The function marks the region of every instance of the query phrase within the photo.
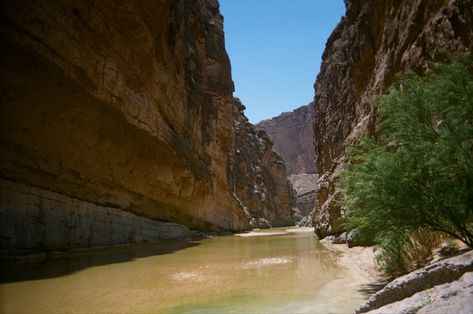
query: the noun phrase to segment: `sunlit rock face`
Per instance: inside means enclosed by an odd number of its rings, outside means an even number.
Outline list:
[[[298,108],[291,112],[285,112],[278,116],[271,119],[264,120],[256,124],[258,128],[264,129],[274,144],[273,149],[282,156],[285,162],[287,175],[309,173],[315,173],[314,160],[313,128],[314,118],[314,110],[313,103]]]
[[[230,71],[230,63],[224,47],[223,22],[217,1],[198,0],[188,1],[153,0],[149,1],[103,1],[1,1],[1,91],[0,176],[12,191],[19,184],[91,204],[91,208],[114,208],[151,219],[180,223],[190,228],[206,230],[242,230],[250,228],[250,220],[244,209],[247,199],[235,197],[229,157],[235,150],[233,84]],[[21,228],[21,208],[32,205],[40,216],[27,216],[37,222],[37,228],[49,228],[40,213],[46,206],[42,203],[18,204],[5,201],[2,205],[2,214],[11,218],[10,228],[3,228],[2,247],[15,246],[15,233],[30,232]],[[33,245],[48,249],[48,239],[39,233],[42,238]],[[285,170],[282,165],[270,167],[270,176]],[[267,195],[275,200],[274,208],[279,208],[278,199],[285,195]]]
[[[320,237],[338,233],[344,230],[338,221],[342,214],[336,203],[340,195],[336,192],[336,184],[340,173],[347,163],[344,145],[359,134],[365,133],[372,134],[376,123],[375,106],[376,95],[385,91],[399,73],[409,69],[420,71],[424,70],[424,60],[440,60],[443,52],[463,52],[471,49],[473,41],[473,1],[469,0],[447,1],[414,0],[384,1],[346,0],[346,14],[328,39],[320,72],[315,83],[316,90],[314,132],[315,140],[315,168],[320,176],[316,184],[316,201],[313,219],[316,234]]]

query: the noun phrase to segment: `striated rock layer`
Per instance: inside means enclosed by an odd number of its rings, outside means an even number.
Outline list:
[[[457,52],[471,51],[473,44],[473,0],[398,0],[382,1],[346,0],[346,14],[328,39],[320,72],[315,85],[316,90],[314,132],[315,140],[315,167],[320,177],[316,184],[316,202],[313,214],[313,224],[317,235],[321,237],[342,232],[344,228],[338,223],[343,211],[335,204],[339,196],[336,190],[336,185],[340,172],[348,163],[343,146],[362,132],[372,134],[376,122],[375,107],[376,96],[384,91],[393,81],[397,74],[408,69],[423,71],[424,60],[438,60],[444,51]]]
[[[259,211],[279,210],[282,218],[275,214],[269,219],[276,224],[288,221],[287,200],[290,192],[276,184],[266,193],[279,192],[279,196],[267,195],[272,201],[272,206],[234,194],[235,177],[229,157],[234,151],[258,149],[250,141],[235,139],[240,136],[233,129],[235,118],[233,92],[229,60],[224,48],[223,21],[216,0],[171,1],[167,0],[141,1],[76,1],[1,1],[0,76],[1,96],[0,119],[0,176],[9,189],[39,189],[50,196],[80,204],[77,215],[88,213],[87,219],[93,222],[100,216],[98,212],[111,208],[154,220],[180,223],[191,228],[206,230],[244,230],[250,227],[250,218],[245,210],[246,202]],[[22,211],[26,205],[14,198],[3,203],[0,213],[9,220],[1,219],[1,248],[55,248],[44,232],[34,233],[32,229],[48,230],[44,216],[31,217],[34,227],[24,229]],[[268,164],[261,168],[267,181],[283,184],[284,166]],[[59,238],[76,227],[61,218],[55,222],[63,224]],[[14,241],[20,233],[31,240],[21,247]],[[34,204],[41,213],[46,207],[39,201]],[[78,242],[83,246],[93,245],[93,241]],[[61,205],[53,208],[61,215]],[[109,240],[109,244],[128,240]],[[240,149],[234,145],[251,145]]]
[[[1,231],[2,241],[0,256],[19,255],[32,253],[41,248],[52,250],[65,250],[77,248],[106,246],[112,244],[151,242],[161,239],[175,239],[188,238],[194,235],[187,227],[174,223],[157,221],[116,208],[98,205],[46,190],[4,180],[0,180]]]
[[[314,150],[313,135],[314,111],[313,102],[290,112],[286,112],[276,117],[259,122],[256,126],[266,131],[267,134],[274,144],[274,150],[281,155],[285,162],[287,175],[307,173],[311,174],[315,173],[314,162]]]

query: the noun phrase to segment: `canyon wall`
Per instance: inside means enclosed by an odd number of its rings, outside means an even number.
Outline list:
[[[314,207],[315,201],[315,185],[317,178],[317,174],[310,174],[303,173],[299,174],[290,175],[288,178],[291,183],[293,189],[295,193],[295,207],[297,210],[294,216],[295,223],[302,226],[311,226],[312,220],[310,215]]]
[[[266,131],[273,144],[273,149],[280,154],[285,162],[287,175],[307,173],[315,173],[314,156],[315,151],[313,141],[313,135],[314,111],[313,102],[290,112],[285,112],[276,117],[259,122],[256,126]]]
[[[223,21],[217,0],[96,1],[74,1],[42,2],[26,1],[1,1],[0,72],[1,99],[0,120],[0,176],[2,180],[1,235],[1,248],[30,248],[51,249],[108,244],[139,239],[130,232],[129,236],[115,240],[110,230],[100,243],[81,239],[57,245],[46,235],[51,217],[57,231],[55,238],[66,237],[71,231],[78,232],[82,225],[68,222],[70,216],[93,222],[103,218],[103,212],[117,211],[118,226],[137,220],[129,219],[128,213],[154,221],[171,222],[202,230],[244,230],[250,228],[251,216],[247,211],[246,201],[259,214],[273,209],[284,212],[281,217],[272,213],[270,219],[275,224],[288,222],[290,190],[284,190],[285,165],[274,162],[260,167],[266,179],[275,188],[266,190],[283,194],[267,196],[273,200],[272,206],[235,192],[235,175],[230,158],[235,151],[249,151],[260,148],[240,136],[232,127],[244,116],[236,116],[230,65],[224,46]],[[102,234],[101,227],[92,223],[91,230]],[[23,191],[34,191],[31,202],[24,196],[32,193]],[[266,145],[264,154],[268,155],[271,148]],[[23,197],[7,197],[16,193]],[[71,213],[61,217],[67,209]]]
[[[291,185],[285,175],[286,171],[284,161],[277,153],[272,150],[272,143],[265,131],[257,129],[243,114],[244,106],[239,99],[235,99],[234,116],[235,144],[234,149],[230,154],[231,187],[238,199],[242,200],[242,204],[251,220],[251,227],[285,226],[293,224],[292,208],[295,204]]]
[[[273,148],[282,158],[286,166],[286,173],[294,190],[294,219],[296,223],[304,225],[310,224],[309,215],[314,206],[315,192],[315,184],[313,184],[315,176],[314,157],[315,151],[313,141],[313,135],[314,111],[313,102],[290,112],[285,112],[276,117],[262,121],[256,124],[257,129],[264,130],[273,144]]]
[[[320,176],[316,184],[316,203],[313,215],[313,224],[319,238],[344,231],[338,220],[344,214],[336,202],[340,195],[335,187],[341,171],[346,166],[348,161],[344,149],[345,145],[362,133],[372,134],[376,123],[376,96],[386,90],[398,74],[410,69],[421,72],[425,69],[424,60],[440,60],[446,51],[453,53],[471,51],[473,44],[473,0],[390,0],[384,1],[346,0],[346,14],[328,39],[324,53],[321,69],[315,84],[316,93],[314,130],[315,142],[315,168]]]

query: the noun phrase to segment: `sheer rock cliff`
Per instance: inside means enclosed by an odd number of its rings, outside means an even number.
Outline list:
[[[340,197],[335,187],[341,171],[348,162],[344,149],[345,145],[362,133],[372,134],[376,121],[376,96],[385,91],[398,74],[410,69],[421,73],[424,69],[425,60],[440,60],[446,51],[453,53],[471,51],[473,43],[473,1],[469,0],[399,0],[382,1],[346,0],[346,13],[327,41],[320,72],[315,83],[316,90],[314,132],[315,140],[315,167],[319,176],[316,186],[316,204],[312,216],[316,234],[321,238],[329,235],[341,233],[343,229],[338,219],[344,214],[335,201]]]
[[[239,110],[236,117],[229,58],[224,47],[223,21],[217,0],[172,1],[168,0],[140,1],[31,1],[1,1],[0,40],[1,47],[0,176],[2,180],[1,215],[1,249],[58,249],[141,241],[145,239],[137,233],[143,223],[153,224],[156,220],[175,223],[202,230],[244,230],[250,228],[251,217],[245,208],[252,208],[258,217],[264,213],[273,224],[289,223],[291,191],[286,189],[285,168],[271,153],[271,146],[265,143],[261,155],[259,146],[233,129],[235,120],[245,119]],[[245,176],[242,167],[231,167],[230,155],[237,151],[245,151],[251,156],[254,148],[266,165],[247,164],[253,168],[260,167],[265,182],[272,186],[264,191],[271,204],[235,190],[235,185],[254,184],[253,172],[240,182],[234,180],[237,175]],[[178,228],[176,236],[186,233],[186,228]],[[144,240],[160,238],[158,233]]]
[[[278,116],[270,119],[264,120],[256,124],[257,128],[264,129],[273,143],[273,148],[284,159],[286,167],[287,175],[307,173],[315,173],[314,162],[314,153],[313,134],[314,112],[313,102],[309,104],[298,108],[291,112],[285,112]]]

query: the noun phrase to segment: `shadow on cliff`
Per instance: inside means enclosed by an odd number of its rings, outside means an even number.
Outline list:
[[[127,246],[122,246],[100,249],[94,249],[86,251],[67,254],[50,254],[45,260],[34,262],[30,261],[2,262],[0,265],[0,283],[5,283],[23,281],[46,279],[68,275],[91,267],[127,262],[140,258],[159,255],[168,254],[181,250],[199,245],[199,243],[182,240],[172,240],[146,244],[138,244]]]

